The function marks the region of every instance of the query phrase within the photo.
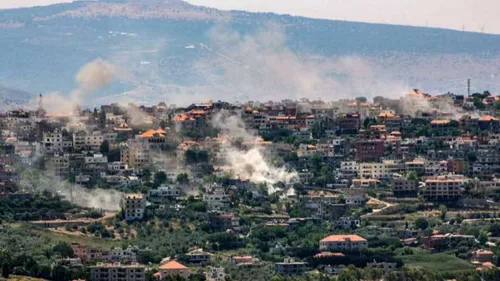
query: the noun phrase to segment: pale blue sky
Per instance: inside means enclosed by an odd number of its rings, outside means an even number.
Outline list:
[[[189,3],[214,7],[222,9],[232,9],[282,13],[312,17],[356,21],[411,25],[441,27],[462,30],[463,26],[469,31],[484,31],[490,33],[500,33],[500,17],[498,13],[500,9],[500,0],[188,0]],[[9,8],[25,6],[44,5],[60,2],[72,2],[68,0],[0,0],[0,8]]]

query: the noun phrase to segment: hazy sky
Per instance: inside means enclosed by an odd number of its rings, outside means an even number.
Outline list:
[[[500,33],[500,17],[498,13],[500,9],[500,0],[188,0],[190,3],[214,7],[222,9],[231,9],[283,13],[313,17],[357,21],[426,26],[441,27],[462,30],[463,26],[470,31],[481,31],[484,26],[484,31],[488,33]],[[8,8],[24,6],[43,5],[59,2],[71,2],[67,0],[0,0],[0,8]]]

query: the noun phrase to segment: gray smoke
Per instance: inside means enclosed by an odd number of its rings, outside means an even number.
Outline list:
[[[20,183],[21,190],[34,192],[47,191],[59,195],[77,205],[81,207],[88,208],[102,209],[110,211],[119,211],[121,199],[123,198],[123,193],[115,190],[105,190],[97,188],[93,189],[88,189],[84,187],[73,185],[67,181],[59,179],[57,177],[45,174],[41,171],[32,169],[26,169],[21,175]]]
[[[59,92],[50,92],[44,94],[44,108],[49,112],[55,112],[65,114],[72,114],[76,107],[80,106],[85,103],[87,98],[92,94],[101,88],[111,83],[117,74],[116,67],[110,63],[100,58],[90,62],[82,67],[75,76],[75,81],[79,86],[75,89],[67,96]],[[36,108],[38,102],[38,98],[34,98],[30,103],[30,108]]]
[[[412,90],[413,94],[409,94],[399,99],[400,108],[403,114],[409,115],[415,117],[422,113],[427,113],[434,114],[438,116],[445,116],[455,120],[459,120],[462,116],[466,115],[470,115],[472,117],[479,117],[477,113],[464,110],[462,107],[458,107],[454,105],[454,101],[449,97],[441,97],[437,98],[431,100],[429,97],[421,95],[415,95]]]

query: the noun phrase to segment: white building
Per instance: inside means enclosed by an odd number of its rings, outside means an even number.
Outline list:
[[[44,132],[43,134],[43,138],[42,142],[44,151],[49,152],[62,152],[66,150],[70,150],[71,149],[73,144],[71,140],[67,140],[63,135],[63,133],[59,130],[57,129],[53,131],[55,132]]]
[[[209,209],[214,210],[222,210],[228,208],[230,203],[229,196],[224,187],[214,187],[209,191],[203,195],[203,201],[208,203],[207,204]]]
[[[358,175],[363,178],[382,179],[388,179],[392,178],[393,174],[398,172],[398,165],[394,161],[386,160],[381,163],[359,163],[359,171]]]
[[[83,132],[74,133],[73,136],[73,146],[75,151],[79,151],[88,149],[90,150],[97,151],[101,148],[100,147],[104,140],[104,139],[103,135],[99,132],[97,131],[90,134]]]
[[[181,195],[181,191],[177,188],[172,186],[161,186],[156,189],[153,189],[149,191],[148,196],[153,197],[170,197],[175,198],[180,196]]]
[[[108,163],[108,171],[113,172],[118,172],[123,171],[128,169],[128,165],[125,163],[118,161],[114,162],[112,162]]]
[[[137,254],[139,251],[139,247],[135,246],[128,246],[128,247],[124,249],[120,247],[116,247],[110,250],[108,254],[108,260],[111,261],[118,262],[116,261],[122,262],[126,262],[128,263],[137,261]]]
[[[363,206],[366,202],[367,201],[364,190],[363,189],[355,188],[349,188],[343,190],[343,196],[347,205],[358,206]]]

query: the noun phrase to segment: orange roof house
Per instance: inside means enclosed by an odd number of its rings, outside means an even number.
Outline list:
[[[168,276],[178,275],[186,279],[188,279],[190,274],[189,272],[189,268],[178,262],[174,260],[172,260],[160,266],[158,274],[156,275],[159,280],[161,280]]]
[[[319,242],[319,251],[359,251],[368,248],[367,240],[360,236],[355,234],[350,234],[348,235],[331,235],[326,237]]]
[[[358,242],[367,241],[367,240],[360,236],[355,234],[351,234],[349,235],[331,235],[321,240],[321,242],[340,242],[351,241]]]
[[[144,138],[161,137],[165,137],[167,133],[166,132],[165,130],[160,129],[156,130],[152,129],[141,134],[139,137]]]

